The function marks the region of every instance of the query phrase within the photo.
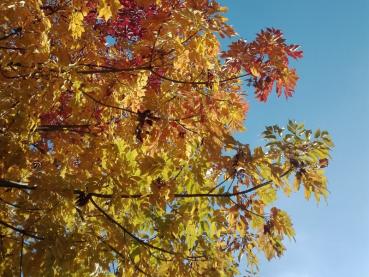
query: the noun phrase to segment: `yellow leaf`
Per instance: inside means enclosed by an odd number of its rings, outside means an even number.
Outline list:
[[[126,149],[126,146],[124,140],[121,138],[116,138],[114,141],[114,142],[117,147],[119,155],[122,155],[123,154],[125,149]]]
[[[83,24],[83,20],[84,18],[82,12],[73,12],[71,16],[71,20],[69,25],[69,29],[72,33],[73,38],[76,39],[80,38],[85,30]]]
[[[305,187],[304,194],[306,200],[309,200],[311,195],[311,191],[312,193],[311,187]]]
[[[63,166],[60,172],[60,176],[63,178],[65,178],[67,170],[68,169],[64,166]]]
[[[134,258],[134,263],[138,264],[137,263],[140,261],[140,256],[138,255],[137,254]]]
[[[254,67],[251,67],[250,70],[251,74],[256,77],[260,77],[261,76],[259,71]]]
[[[107,169],[107,162],[106,164],[107,160],[107,152],[104,148],[102,152],[103,153],[101,161],[101,166],[103,169]]]
[[[101,9],[99,9],[98,17],[106,19],[104,20],[107,21],[112,17],[112,15],[111,9],[108,5],[107,6],[105,2],[104,5]]]
[[[137,85],[139,89],[142,89],[147,85],[148,77],[147,73],[143,72],[140,72],[137,79]]]

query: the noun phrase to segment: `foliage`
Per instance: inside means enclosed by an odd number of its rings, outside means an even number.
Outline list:
[[[272,206],[281,191],[288,195],[303,189],[308,200],[313,193],[317,201],[328,194],[323,169],[327,164],[332,143],[327,132],[318,130],[314,136],[300,124],[290,121],[286,130],[276,126],[267,127],[263,134],[267,146],[253,149],[231,137],[233,133],[242,130],[248,106],[241,88],[241,78],[254,90],[259,100],[266,101],[275,85],[277,94],[291,97],[297,78],[295,70],[289,67],[289,58],[302,58],[302,53],[297,46],[287,44],[279,30],[263,29],[252,42],[237,40],[232,43],[227,51],[221,52],[219,37],[231,37],[236,34],[223,15],[226,10],[213,0],[73,0],[33,0],[25,1],[3,0],[0,4],[0,193],[0,276],[13,276],[23,272],[24,276],[108,276],[108,272],[122,276],[231,276],[237,274],[241,257],[246,255],[248,271],[256,271],[258,260],[255,252],[262,251],[269,260],[284,253],[283,239],[295,236],[291,221],[286,212]]]

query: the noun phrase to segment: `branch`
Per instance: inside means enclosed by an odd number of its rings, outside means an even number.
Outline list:
[[[153,245],[136,236],[132,233],[130,232],[123,226],[108,214],[99,206],[96,203],[93,199],[90,199],[91,202],[97,210],[98,210],[110,221],[120,228],[123,232],[129,236],[135,241],[138,243],[150,248],[166,253],[173,255],[180,254],[169,250],[164,249]]]
[[[96,237],[105,245],[112,251],[117,255],[125,262],[126,259],[123,254],[118,251],[118,249],[117,249],[104,240],[104,238],[100,236],[95,234]],[[128,253],[128,256],[131,262],[136,269],[137,270],[146,276],[151,276],[145,272],[136,265],[133,260],[131,256]]]
[[[265,220],[266,218],[265,216],[254,212],[248,209],[242,205],[236,202],[230,198],[229,200],[232,202],[238,207],[242,210],[246,212],[261,218]]]
[[[91,202],[97,210],[101,212],[107,219],[123,230],[123,232],[129,236],[135,241],[149,248],[173,255],[183,255],[183,253],[176,252],[164,249],[153,245],[134,235],[134,234],[130,232],[123,226],[112,217],[108,214],[99,206],[98,206],[96,202],[91,198],[90,200]],[[193,259],[206,258],[206,255],[203,255],[199,256],[185,256],[185,259],[189,259],[187,260]]]
[[[151,275],[142,270],[134,261],[129,253],[128,254],[129,259],[135,268],[136,270],[140,272],[146,276],[151,276]]]
[[[5,35],[1,37],[0,36],[0,41],[3,40],[4,40],[10,37],[18,34],[21,33],[22,29],[21,27],[15,27],[17,28],[13,28],[10,33]]]
[[[155,75],[162,79],[175,83],[184,84],[202,85],[207,85],[211,83],[212,82],[206,81],[186,81],[174,79],[168,77],[160,74],[154,70],[152,69],[150,69],[150,73],[151,72]]]
[[[162,25],[161,25],[158,30],[156,36],[152,47],[150,61],[149,60],[149,64],[151,67],[154,57],[156,48],[156,44],[158,39],[160,35],[160,32],[162,28]]]
[[[219,83],[222,83],[238,79],[244,77],[249,76],[249,73],[245,73],[245,74],[238,75],[233,77],[226,78],[219,81]]]
[[[107,66],[102,66],[90,64],[78,64],[82,66],[101,68],[103,69],[85,70],[78,70],[77,73],[84,74],[95,74],[114,73],[129,72],[140,71],[144,70],[149,71],[158,77],[165,80],[175,83],[183,84],[202,85],[207,85],[212,84],[217,82],[215,81],[187,81],[174,79],[163,75],[154,70],[155,69],[151,66],[147,66],[127,68],[118,68]],[[245,73],[245,74],[234,76],[219,80],[219,83],[223,83],[238,79],[249,75],[249,73]]]
[[[19,276],[22,277],[23,275],[23,254],[24,240],[24,236],[22,235],[21,245],[20,254],[19,269]]]
[[[0,49],[7,50],[13,50],[24,51],[27,49],[25,48],[18,47],[4,46],[0,46]]]
[[[175,83],[183,84],[202,85],[208,85],[216,83],[218,81],[186,81],[174,79],[160,74],[157,72],[152,68],[148,69],[155,75],[162,79]],[[244,74],[235,76],[219,80],[218,82],[221,83],[223,83],[234,80],[239,79],[243,77],[250,75],[247,73]]]
[[[197,198],[204,197],[229,197],[247,194],[251,192],[255,191],[274,182],[271,179],[260,184],[248,189],[242,191],[231,193],[201,193],[189,194],[183,193],[177,194],[179,193],[173,195],[174,198],[194,198],[199,197]],[[31,189],[33,190],[37,188],[37,186],[32,186],[24,185],[17,183],[0,179],[0,187],[16,188],[25,190],[27,189]],[[140,199],[149,197],[153,194],[123,194],[118,197],[128,199]],[[87,194],[93,197],[109,199],[113,198],[113,194],[108,194],[96,193],[92,192]],[[281,178],[289,174],[293,169],[293,167],[290,168],[278,177]],[[79,194],[77,195],[85,194],[85,192],[80,190],[73,190],[74,194]],[[103,212],[103,210],[100,211]]]
[[[51,131],[68,130],[75,130],[83,128],[90,128],[90,125],[88,124],[84,124],[80,125],[76,124],[77,125],[70,125],[67,124],[63,125],[41,125],[36,128],[36,131]]]
[[[255,191],[265,186],[272,184],[273,182],[271,179],[260,184],[248,189],[242,191],[231,193],[202,193],[188,194],[184,193],[178,194],[173,194],[174,199],[175,198],[191,198],[212,197],[229,197],[247,194],[251,192]],[[133,199],[149,197],[149,196],[153,194],[136,194],[132,195],[120,195],[119,198]],[[92,196],[100,198],[111,198],[114,196],[111,194],[90,193],[91,195]],[[292,167],[278,177],[281,178],[292,172]],[[77,191],[80,192],[82,191]]]
[[[23,229],[18,228],[11,225],[5,222],[0,219],[0,224],[17,232],[22,234],[23,235],[33,238],[37,240],[44,240],[45,238],[31,233]]]
[[[25,190],[34,190],[38,187],[36,186],[30,186],[27,184],[23,184],[6,180],[2,179],[0,179],[0,187],[9,188],[15,188]]]
[[[229,193],[215,194],[208,193],[202,194],[203,193],[193,194],[175,194],[175,197],[181,197],[185,198],[192,197],[229,197],[247,194],[254,191],[259,189],[270,184],[272,184],[273,181],[272,180],[268,180],[268,181],[262,183],[251,188],[241,191],[233,193]],[[285,176],[291,172],[292,171],[292,167],[278,177],[281,178]]]
[[[45,11],[49,11],[51,12],[47,14],[45,13],[46,16],[49,16],[57,12],[65,10],[65,7],[61,6],[54,4],[56,5],[46,5],[40,6],[40,9]]]
[[[8,205],[14,208],[19,209],[23,211],[35,212],[40,211],[44,211],[45,209],[38,208],[34,207],[23,207],[20,205],[12,203],[9,202],[0,197],[0,201],[7,205]]]
[[[90,95],[90,94],[87,93],[82,91],[82,94],[94,101],[94,102],[106,107],[120,110],[125,111],[132,114],[138,114],[138,113],[126,108],[116,106],[104,103]]]
[[[100,241],[105,245],[112,251],[120,257],[121,257],[124,262],[126,259],[122,253],[121,253],[114,247],[107,242],[105,241],[103,237],[95,234],[95,235],[99,240]]]
[[[231,178],[231,175],[230,175],[221,182],[214,187],[210,190],[207,192],[210,193],[212,192],[219,187]]]
[[[82,74],[96,74],[113,73],[132,72],[136,71],[147,70],[151,70],[151,67],[149,66],[138,67],[126,68],[119,68],[107,66],[103,66],[91,64],[80,64],[78,65],[89,67],[97,68],[101,68],[103,69],[84,70],[77,70],[77,73]]]

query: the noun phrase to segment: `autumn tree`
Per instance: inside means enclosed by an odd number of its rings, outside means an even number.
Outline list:
[[[235,38],[226,50],[220,50],[220,38],[235,37],[235,32],[224,16],[226,9],[213,0],[30,0],[24,1],[2,0],[0,6],[0,276],[232,276],[238,274],[240,262],[244,262],[248,272],[257,270],[258,259],[256,253],[261,250],[268,259],[284,254],[284,238],[294,238],[294,231],[288,214],[273,205],[281,190],[286,196],[303,189],[308,200],[312,194],[318,200],[327,197],[327,187],[323,169],[327,164],[332,143],[327,131],[311,131],[291,120],[285,129],[278,126],[269,126],[263,131],[266,145],[253,149],[231,136],[237,131],[242,131],[248,107],[243,90],[254,91],[257,99],[265,103],[274,89],[278,96],[291,97],[298,77],[288,60],[302,58],[302,53],[297,46],[286,42],[281,31],[271,28],[260,31],[252,42]]]

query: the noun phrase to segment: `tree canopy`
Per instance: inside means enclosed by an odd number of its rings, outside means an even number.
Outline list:
[[[288,61],[303,57],[297,45],[287,43],[280,30],[269,28],[260,31],[253,41],[239,39],[225,17],[226,9],[213,0],[31,0],[25,1],[2,0],[0,6],[0,276],[7,276],[181,276],[235,276],[242,261],[249,272],[257,271],[259,250],[269,259],[282,255],[285,250],[283,239],[295,237],[289,214],[273,205],[277,197],[303,190],[308,200],[312,194],[318,202],[328,194],[324,168],[328,165],[329,151],[333,145],[328,132],[318,130],[314,132],[293,121],[288,122],[287,129],[277,126],[268,126],[263,133],[265,145],[251,149],[249,145],[234,138],[234,132],[243,131],[248,106],[244,89],[255,93],[256,98],[265,103],[274,89],[278,96],[292,97],[298,76]],[[221,50],[220,39],[229,37],[233,40],[227,49]]]

